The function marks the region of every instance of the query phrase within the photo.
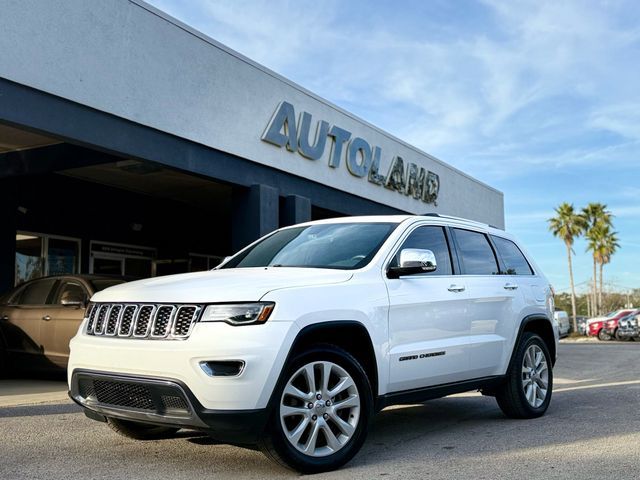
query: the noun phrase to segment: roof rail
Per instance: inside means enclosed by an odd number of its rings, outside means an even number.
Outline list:
[[[477,221],[454,216],[446,215],[439,214],[434,212],[428,212],[420,215],[422,216],[435,217],[460,221],[462,222],[480,225],[485,226],[492,228],[499,229],[499,228],[493,225]]]

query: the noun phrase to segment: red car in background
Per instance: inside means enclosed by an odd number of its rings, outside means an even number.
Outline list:
[[[622,310],[623,313],[609,319],[604,322],[603,329],[604,335],[608,335],[609,339],[614,338],[619,341],[626,340],[628,338],[620,338],[618,335],[618,329],[620,320],[631,314],[632,314],[636,311],[632,309],[630,310]]]
[[[599,340],[605,341],[606,340],[610,340],[617,330],[619,320],[634,310],[631,309],[624,309],[611,312],[603,317],[593,319],[588,322],[588,336],[597,336]]]

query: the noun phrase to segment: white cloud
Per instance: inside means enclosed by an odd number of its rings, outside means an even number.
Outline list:
[[[634,22],[625,23],[626,4],[618,2],[588,3],[573,1],[483,1],[489,20],[486,25],[468,32],[452,29],[454,35],[429,35],[433,28],[428,17],[413,20],[425,28],[400,30],[393,23],[377,18],[375,9],[356,21],[343,13],[353,4],[314,2],[248,0],[229,2],[157,0],[153,2],[224,43],[377,124],[413,144],[489,181],[521,173],[540,166],[566,166],[599,162],[604,158],[625,162],[628,152],[618,157],[617,150],[638,149],[634,141],[640,139],[640,97],[635,80],[640,76],[640,62],[636,61],[640,31]],[[628,138],[619,145],[586,145],[577,138],[592,130],[614,132]],[[539,146],[547,142],[563,143],[562,150],[551,155],[540,152]],[[513,159],[520,168],[505,168],[503,158]]]

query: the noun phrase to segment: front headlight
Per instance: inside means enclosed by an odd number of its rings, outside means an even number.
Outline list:
[[[207,322],[225,322],[234,325],[260,324],[266,322],[276,305],[272,302],[257,302],[255,303],[221,304],[207,306],[200,321]]]

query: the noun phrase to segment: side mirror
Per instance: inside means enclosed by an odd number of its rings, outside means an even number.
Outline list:
[[[399,266],[389,268],[387,274],[388,278],[398,278],[404,275],[411,275],[432,272],[437,270],[437,262],[434,254],[431,250],[407,248],[400,251]]]
[[[85,298],[65,292],[61,298],[60,303],[64,306],[81,308],[85,306]]]

